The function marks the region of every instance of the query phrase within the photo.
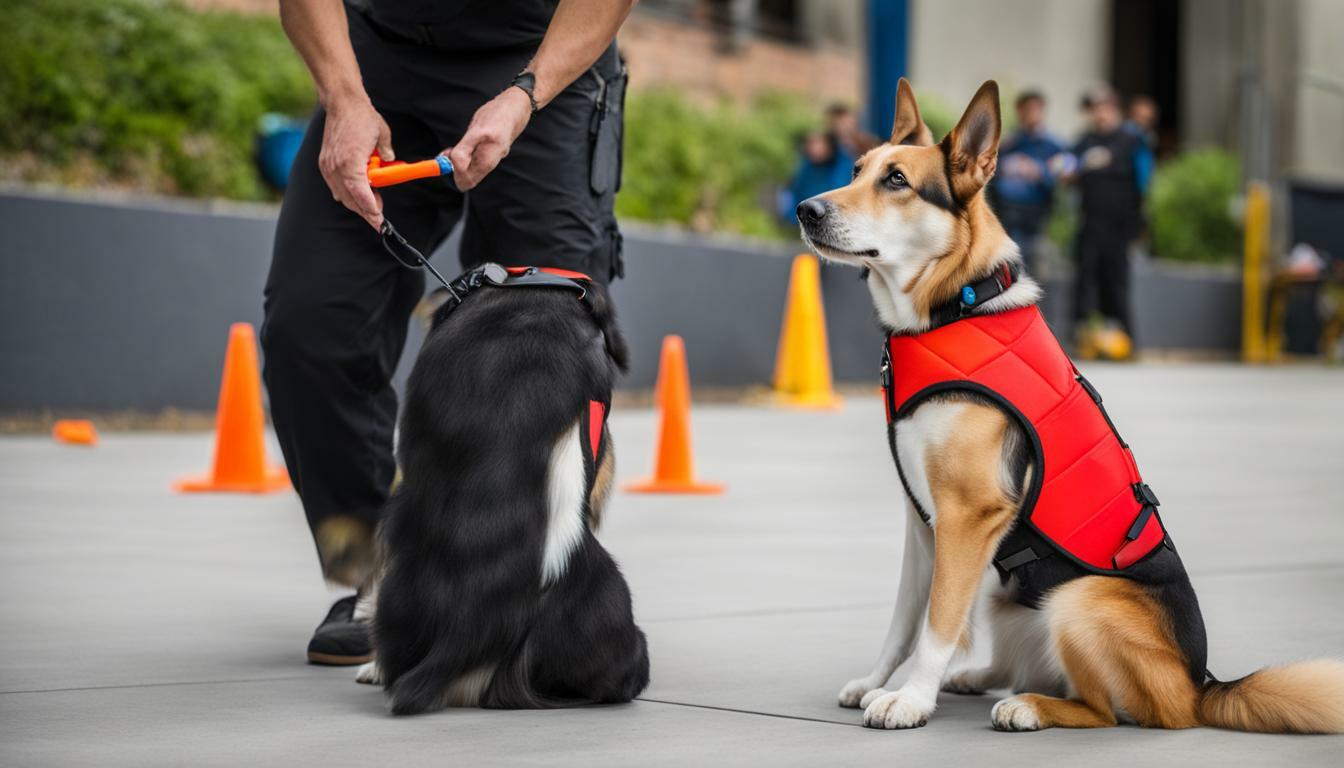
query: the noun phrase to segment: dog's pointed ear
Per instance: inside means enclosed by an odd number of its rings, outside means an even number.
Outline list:
[[[998,84],[991,80],[985,82],[975,94],[956,126],[944,140],[944,148],[950,162],[954,191],[959,199],[966,200],[985,186],[995,172],[1001,132],[1001,120]]]
[[[903,76],[899,81],[897,90],[895,114],[892,132],[889,143],[899,145],[929,146],[934,143],[932,134],[921,118],[913,89],[908,81]]]

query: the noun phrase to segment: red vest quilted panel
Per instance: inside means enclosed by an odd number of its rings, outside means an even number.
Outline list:
[[[1020,512],[1019,524],[1029,524],[1058,550],[1094,572],[1113,573],[1122,571],[1161,545],[1166,535],[1149,491],[1142,480],[1130,450],[1113,429],[1093,389],[1081,378],[1037,308],[1033,306],[991,315],[975,315],[914,336],[890,336],[887,343],[890,368],[887,396],[888,422],[904,416],[926,396],[949,389],[975,390],[1015,415],[1036,442],[1038,471]]]

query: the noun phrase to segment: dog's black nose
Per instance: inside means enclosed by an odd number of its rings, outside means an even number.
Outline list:
[[[821,222],[829,212],[830,206],[826,201],[814,197],[805,200],[798,204],[796,212],[799,221],[805,225],[815,225]]]

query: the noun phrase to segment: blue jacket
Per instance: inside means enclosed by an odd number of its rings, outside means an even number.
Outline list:
[[[1047,167],[1048,159],[1065,150],[1063,144],[1046,130],[1030,133],[1019,130],[1002,143],[1000,148],[999,169],[993,180],[993,192],[997,199],[1005,203],[1026,206],[1048,207],[1051,201],[1055,182]],[[1012,162],[1009,157],[1016,154],[1024,155],[1040,164],[1042,174],[1039,179],[1031,180],[1015,175],[1011,171]]]
[[[816,195],[845,186],[851,181],[854,158],[842,149],[838,149],[831,162],[824,164],[815,164],[802,157],[794,174],[788,190],[781,196],[779,214],[784,221],[797,223],[795,209],[798,203]]]

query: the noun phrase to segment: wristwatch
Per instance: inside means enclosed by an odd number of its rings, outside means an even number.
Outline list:
[[[534,95],[534,90],[536,82],[536,76],[529,70],[525,69],[516,75],[510,84],[510,87],[516,87],[523,91],[528,97],[531,107],[531,112],[534,114],[540,109]]]

